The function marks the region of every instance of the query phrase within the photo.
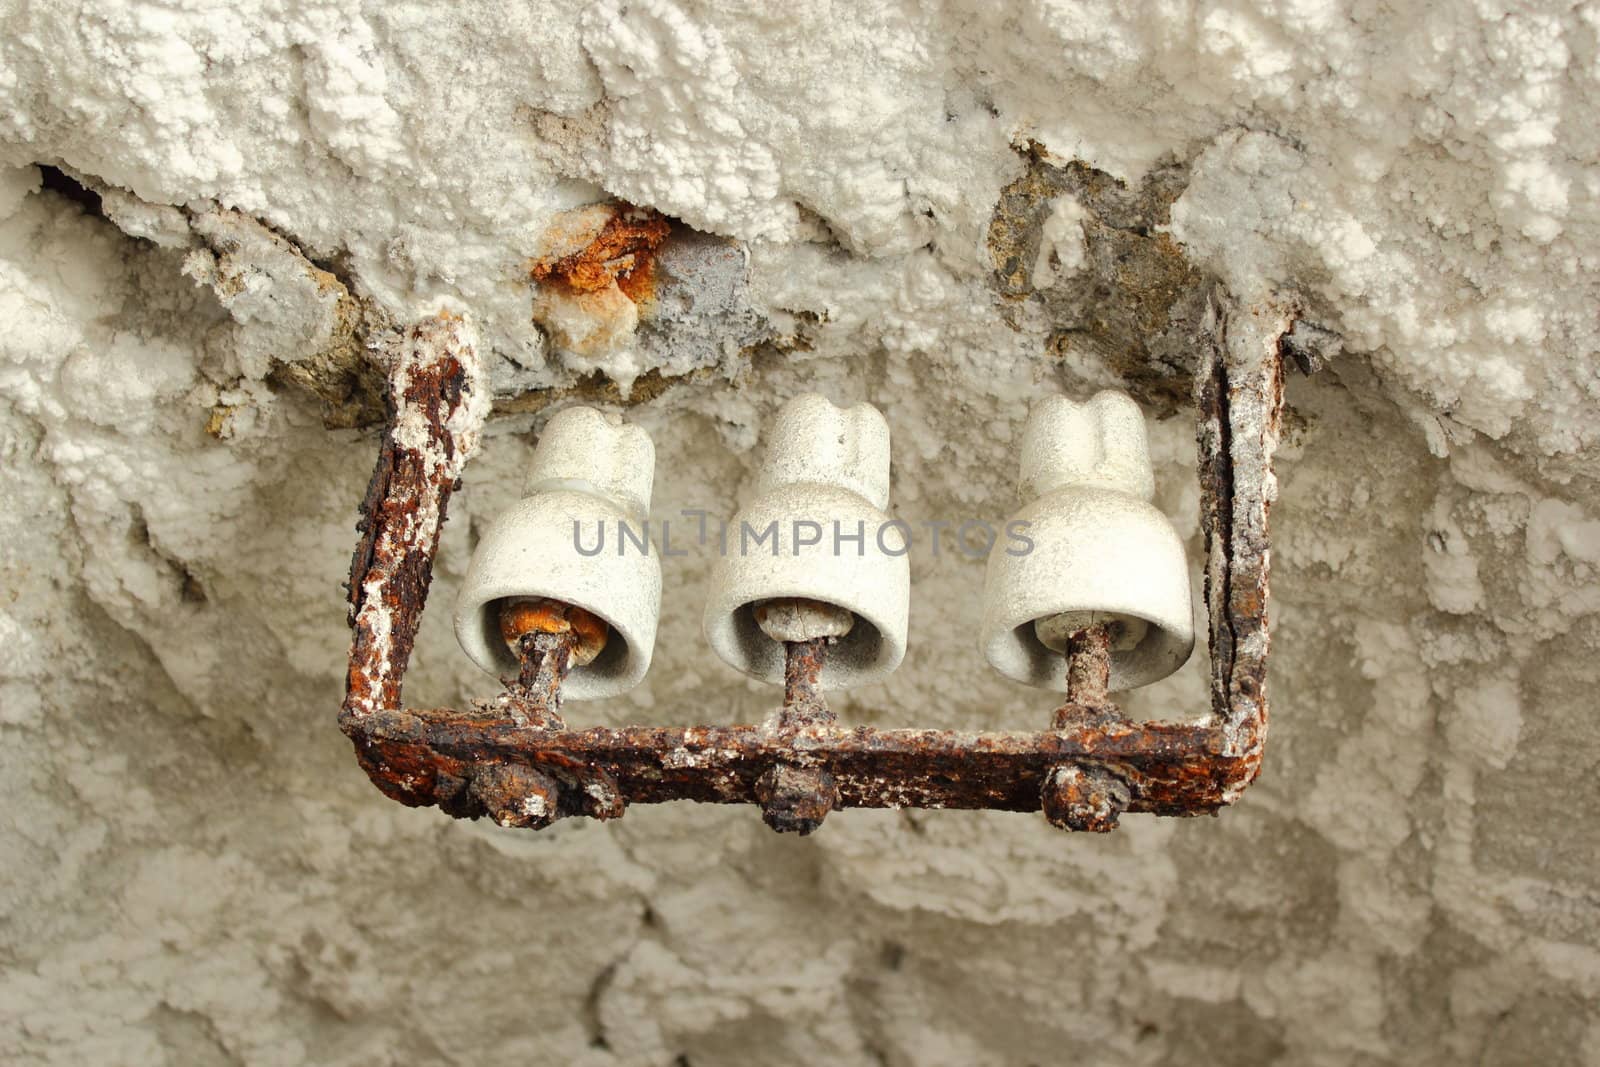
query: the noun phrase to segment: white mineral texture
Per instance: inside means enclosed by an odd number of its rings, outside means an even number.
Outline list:
[[[722,3],[648,0],[545,4],[0,0],[0,1060],[8,1064],[425,1064],[722,1065],[1595,1064],[1600,1056],[1600,222],[1600,4],[1044,1]],[[569,819],[535,835],[394,804],[371,787],[336,724],[346,664],[345,579],[383,418],[375,358],[397,328],[445,305],[472,316],[497,408],[453,502],[405,695],[426,708],[495,696],[451,639],[450,610],[478,534],[518,496],[534,439],[551,412],[576,401],[621,411],[657,443],[653,536],[671,521],[654,666],[628,696],[581,707],[576,725],[763,722],[777,695],[720,664],[699,635],[715,542],[683,508],[726,518],[754,493],[761,427],[797,393],[876,404],[893,429],[895,514],[913,525],[910,652],[891,679],[832,698],[844,722],[960,729],[1042,729],[1051,702],[986,670],[975,647],[984,561],[958,527],[1008,514],[1023,419],[1040,395],[1126,388],[1150,417],[1156,501],[1185,539],[1201,605],[1194,429],[1186,372],[1208,298],[1244,312],[1271,293],[1303,303],[1291,374],[1273,539],[1272,723],[1261,780],[1215,820],[1126,816],[1114,835],[1063,835],[1036,815],[838,810],[813,837],[774,836],[751,807],[641,804],[611,824]],[[530,272],[565,213],[609,207],[672,219],[647,292],[617,285],[633,306],[581,321]],[[1209,701],[1203,648],[1180,673],[1126,698],[1137,717],[1198,717]]]

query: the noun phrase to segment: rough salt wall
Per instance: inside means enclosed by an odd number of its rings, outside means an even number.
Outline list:
[[[1596,105],[1600,11],[1595,5],[1021,4],[384,4],[159,5],[0,4],[0,422],[5,508],[0,508],[1,1058],[23,1063],[952,1063],[1580,1063],[1600,1060],[1600,802],[1593,706],[1600,675]],[[895,504],[905,518],[1000,518],[1009,506],[1014,445],[1030,396],[1124,382],[1151,410],[1160,502],[1198,549],[1192,439],[1180,382],[1193,302],[1217,282],[1241,302],[1274,288],[1302,294],[1329,365],[1294,381],[1275,530],[1275,719],[1263,780],[1219,820],[1130,820],[1110,838],[1066,837],[1025,816],[844,812],[807,840],[774,837],[749,810],[673,806],[527,836],[391,805],[365,783],[334,723],[346,637],[340,588],[376,437],[366,345],[441,298],[472,313],[492,350],[500,413],[454,507],[408,693],[418,703],[461,701],[486,685],[452,645],[446,614],[477,528],[511,500],[545,408],[575,395],[628,403],[658,444],[657,516],[696,506],[729,512],[754,471],[762,418],[806,387],[880,404],[896,433]],[[971,634],[982,563],[922,543],[913,558],[912,652],[894,680],[841,702],[846,719],[938,726],[1039,725],[1049,703],[982,670]],[[528,271],[571,210],[614,196],[678,218],[658,305],[584,354],[549,343]],[[715,661],[697,634],[708,555],[668,565],[656,666],[630,699],[574,710],[583,722],[748,720],[774,700]],[[1198,710],[1206,699],[1200,661],[1133,700],[1139,714]]]

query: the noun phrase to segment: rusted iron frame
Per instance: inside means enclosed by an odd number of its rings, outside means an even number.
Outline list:
[[[458,319],[430,320],[412,329],[390,374],[391,419],[367,496],[350,584],[353,639],[346,699],[340,721],[368,775],[383,793],[408,806],[436,805],[456,817],[490,816],[504,825],[540,827],[564,815],[619,816],[627,804],[676,800],[759,804],[774,828],[808,832],[834,807],[1041,810],[1064,829],[1109,830],[1123,811],[1175,816],[1208,813],[1234,801],[1259,773],[1267,723],[1267,514],[1277,492],[1271,464],[1282,406],[1281,338],[1295,322],[1293,303],[1274,301],[1230,311],[1214,300],[1203,337],[1196,386],[1213,707],[1194,722],[1131,722],[1095,694],[1094,672],[1074,663],[1078,681],[1047,732],[964,732],[841,726],[814,689],[824,647],[789,646],[785,709],[761,725],[568,729],[527,684],[466,711],[405,709],[399,689],[422,610],[447,502],[486,413],[468,400],[484,386],[469,332]],[[536,662],[529,680],[552,670]]]

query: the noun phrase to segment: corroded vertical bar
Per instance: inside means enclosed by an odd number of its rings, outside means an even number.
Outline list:
[[[341,723],[347,733],[374,712],[401,708],[401,687],[431,579],[432,564],[449,499],[488,413],[489,397],[477,351],[477,332],[461,317],[445,312],[409,327],[388,351],[389,423],[358,523],[362,536],[352,562],[349,586],[349,620],[354,632]]]
[[[1041,807],[1048,821],[1057,828],[1073,831],[1105,833],[1115,829],[1133,797],[1124,771],[1091,763],[1067,762],[1052,768],[1045,776],[1041,791]],[[1096,624],[1072,633],[1067,640],[1067,703],[1055,713],[1055,728],[1070,729],[1075,719],[1083,719],[1083,709],[1092,709],[1092,715],[1105,722],[1121,716],[1109,698],[1110,634],[1106,624]]]
[[[528,718],[530,724],[543,728],[564,728],[562,717],[562,687],[572,667],[577,635],[571,631],[563,633],[536,632],[523,633],[518,642],[520,669],[509,706],[514,718],[519,713]]]
[[[1248,772],[1228,783],[1224,802],[1231,802],[1257,775],[1267,727],[1266,665],[1269,641],[1267,618],[1269,568],[1268,515],[1278,491],[1271,459],[1278,443],[1283,397],[1280,340],[1292,327],[1297,309],[1291,299],[1271,299],[1246,307],[1225,308],[1219,295],[1208,309],[1207,336],[1196,381],[1203,528],[1206,542],[1206,595],[1209,608],[1213,717],[1222,730],[1224,754],[1244,759]]]

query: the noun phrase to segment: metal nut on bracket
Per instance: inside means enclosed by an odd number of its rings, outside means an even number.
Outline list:
[[[1103,766],[1069,763],[1055,767],[1044,782],[1041,796],[1042,808],[1047,819],[1052,825],[1065,830],[1105,833],[1116,828],[1121,814],[1128,809],[1131,797],[1126,780],[1115,771]]]
[[[498,763],[481,766],[474,772],[469,788],[472,797],[481,804],[490,818],[500,826],[539,829],[548,826],[560,818],[561,790],[559,784],[544,774],[524,766]]]
[[[781,833],[793,832],[803,836],[815,831],[838,802],[838,790],[834,779],[825,770],[778,763],[764,773],[755,783],[755,793],[763,811],[763,819],[770,828]]]
[[[582,810],[585,815],[600,820],[619,818],[625,813],[626,799],[615,778],[605,770],[597,767],[590,767],[585,772],[580,785]]]

